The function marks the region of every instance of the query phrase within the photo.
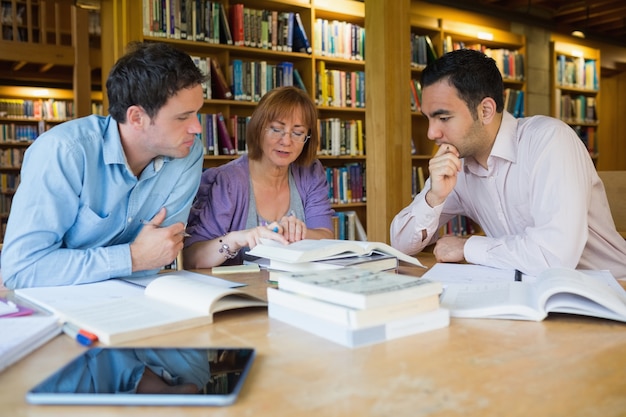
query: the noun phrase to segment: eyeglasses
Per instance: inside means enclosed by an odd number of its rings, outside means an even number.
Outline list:
[[[294,131],[289,132],[285,130],[274,127],[267,127],[266,130],[270,138],[274,140],[278,140],[284,137],[285,134],[289,134],[291,139],[295,142],[302,143],[306,143],[309,138],[310,138],[310,134],[305,134],[307,133]]]

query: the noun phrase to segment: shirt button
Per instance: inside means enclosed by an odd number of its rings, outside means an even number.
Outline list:
[[[133,220],[132,216],[131,218],[130,216],[127,220],[127,224],[128,222],[130,224]]]

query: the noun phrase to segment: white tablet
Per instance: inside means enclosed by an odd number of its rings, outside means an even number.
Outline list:
[[[26,394],[26,400],[32,404],[118,405],[222,406],[232,404],[237,398],[255,357],[255,350],[251,348],[161,348],[99,347],[89,349],[40,383]]]

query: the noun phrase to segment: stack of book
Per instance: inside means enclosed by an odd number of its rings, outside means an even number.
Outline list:
[[[449,326],[449,310],[440,307],[439,298],[443,285],[439,282],[386,272],[375,272],[352,268],[344,268],[339,270],[298,273],[284,273],[278,277],[278,288],[267,288],[269,318],[276,319],[347,347],[353,348],[364,346]]]

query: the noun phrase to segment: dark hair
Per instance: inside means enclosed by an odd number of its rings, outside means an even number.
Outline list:
[[[495,100],[497,113],[501,113],[504,108],[504,96],[502,76],[494,60],[479,51],[467,49],[460,49],[445,54],[430,64],[423,70],[421,78],[422,89],[447,77],[449,83],[456,88],[458,95],[467,105],[474,119],[478,118],[477,107],[486,96]]]
[[[128,52],[115,63],[111,70],[106,83],[107,95],[109,102],[109,113],[118,123],[126,123],[126,110],[133,105],[141,106],[150,118],[154,117],[169,98],[177,94],[180,90],[193,87],[204,82],[207,78],[198,68],[188,54],[164,43],[132,42],[128,45]]]
[[[309,129],[310,138],[304,145],[301,153],[293,163],[306,166],[311,164],[316,157],[319,142],[317,110],[314,103],[305,91],[293,86],[277,87],[269,92],[262,97],[252,115],[246,130],[246,141],[248,148],[248,157],[252,160],[259,160],[262,156],[261,142],[269,123],[291,114],[298,108],[302,111],[303,122]]]

